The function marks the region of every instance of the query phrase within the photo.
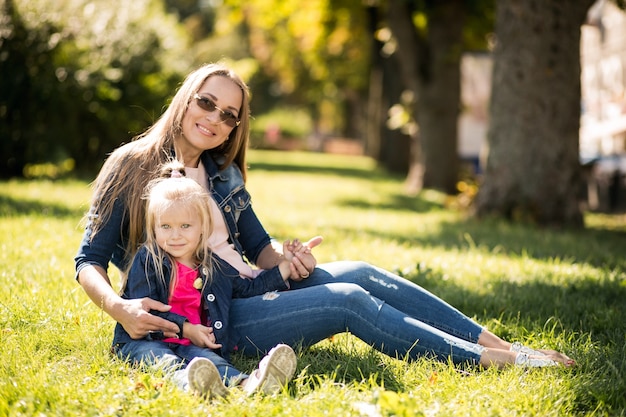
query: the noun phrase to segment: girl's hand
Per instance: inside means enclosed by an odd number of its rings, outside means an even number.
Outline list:
[[[300,281],[309,277],[310,273],[312,273],[317,263],[316,259],[312,253],[312,249],[322,243],[323,239],[322,236],[316,236],[303,244],[293,251],[293,256],[291,260],[291,273],[290,278],[295,281]]]
[[[209,327],[199,324],[192,324],[189,322],[185,322],[183,326],[183,337],[188,339],[195,345],[201,347],[206,347],[212,349],[217,349],[222,347],[222,345],[217,343],[213,332],[213,328]]]
[[[297,252],[303,251],[306,249],[303,245],[297,238],[292,241],[286,240],[283,244],[283,256],[287,261],[291,262]]]

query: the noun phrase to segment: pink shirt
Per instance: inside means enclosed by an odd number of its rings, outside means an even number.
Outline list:
[[[195,280],[200,276],[196,269],[192,269],[176,261],[177,273],[175,287],[171,296],[168,302],[171,307],[171,312],[178,314],[187,318],[188,321],[193,324],[202,324],[201,313],[201,291],[197,289],[193,286]],[[184,345],[191,345],[191,340],[184,338],[180,339],[174,338],[167,338],[163,341],[170,343],[176,343]]]

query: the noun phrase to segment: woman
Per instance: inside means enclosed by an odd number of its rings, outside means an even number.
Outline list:
[[[212,64],[201,67],[188,76],[161,117],[146,132],[114,151],[104,164],[94,184],[94,196],[84,237],[75,260],[78,280],[91,299],[122,325],[132,338],[140,338],[152,331],[160,331],[173,338],[178,330],[174,324],[148,313],[152,310],[166,312],[170,307],[151,299],[122,300],[112,288],[106,271],[110,261],[123,271],[144,238],[144,202],[138,197],[147,183],[157,175],[161,165],[174,157],[185,164],[187,175],[206,187],[212,195],[216,222],[211,244],[213,251],[239,271],[242,277],[253,278],[259,273],[245,262],[244,257],[260,269],[272,269],[283,257],[272,245],[270,238],[253,211],[245,185],[246,175],[245,155],[249,132],[249,93],[243,81],[228,68]],[[535,366],[571,365],[573,361],[563,354],[553,351],[539,351],[506,342],[419,286],[386,271],[362,262],[334,262],[317,266],[311,250],[297,253],[291,263],[290,290],[232,301],[231,310],[231,329],[239,350],[252,354],[266,351],[278,343],[311,345],[334,334],[348,331],[389,356],[414,358],[426,356],[459,364],[479,364],[485,367],[512,364]],[[306,243],[310,250],[322,241],[318,236]]]

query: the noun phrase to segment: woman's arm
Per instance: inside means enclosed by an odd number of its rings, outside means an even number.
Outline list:
[[[104,269],[99,266],[89,265],[82,268],[78,275],[78,281],[91,300],[125,328],[126,332],[134,339],[144,338],[149,332],[162,331],[165,337],[177,337],[179,329],[177,324],[149,313],[150,310],[165,312],[169,311],[170,306],[149,298],[126,300],[119,296],[111,286],[109,277]]]
[[[120,323],[131,337],[137,339],[144,337],[149,331],[162,331],[166,335],[176,336],[178,329],[176,325],[168,321],[150,314],[149,310],[164,311],[169,311],[169,306],[148,298],[133,300],[122,299],[112,287],[110,278],[107,274],[107,267],[112,259],[118,268],[123,268],[123,252],[120,247],[123,243],[121,233],[124,220],[124,202],[121,198],[116,200],[110,215],[97,233],[93,235],[93,222],[101,220],[99,216],[92,208],[89,221],[75,259],[77,273],[76,278],[90,299],[115,320]]]

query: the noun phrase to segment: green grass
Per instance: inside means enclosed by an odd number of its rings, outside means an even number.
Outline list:
[[[426,360],[411,363],[385,357],[345,333],[299,352],[297,376],[285,392],[274,397],[250,397],[234,392],[228,400],[204,401],[179,390],[162,375],[143,373],[111,358],[108,353],[114,322],[91,303],[74,279],[73,257],[82,235],[80,221],[89,204],[89,184],[76,181],[1,182],[0,192],[0,415],[120,416],[124,415],[325,416],[527,416],[626,415],[626,321],[626,216],[586,214],[586,231],[555,231],[495,222],[478,223],[447,207],[448,198],[432,191],[411,199],[404,194],[402,179],[380,173],[369,159],[305,153],[254,152],[250,154],[249,186],[257,214],[277,239],[323,235],[326,241],[315,250],[319,262],[347,259],[365,260],[398,273],[434,292],[503,337],[563,351],[579,361],[575,369],[507,370],[473,371],[471,376],[462,376],[449,365]],[[256,360],[235,356],[235,365],[250,372]]]

